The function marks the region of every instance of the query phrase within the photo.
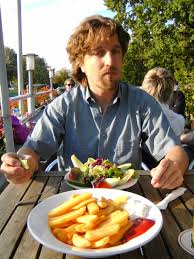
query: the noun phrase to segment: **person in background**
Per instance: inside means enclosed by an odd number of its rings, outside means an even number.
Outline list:
[[[184,174],[188,166],[188,157],[170,126],[168,121],[161,108],[154,98],[142,90],[120,81],[123,60],[128,48],[129,35],[117,21],[107,17],[96,15],[87,18],[78,26],[70,37],[67,46],[67,50],[72,68],[73,78],[80,84],[55,99],[45,107],[42,117],[38,121],[33,131],[22,148],[18,150],[17,154],[9,153],[2,155],[1,171],[9,181],[18,184],[29,180],[33,174],[39,167],[39,159],[46,160],[58,151],[59,170],[72,167],[71,157],[74,153],[83,163],[88,157],[108,159],[113,162],[120,164],[131,162],[135,169],[140,169],[142,157],[140,144],[142,140],[142,133],[147,137],[145,144],[149,150],[159,162],[159,165],[151,170],[152,179],[151,183],[154,188],[163,188],[172,189],[182,185]],[[24,169],[21,164],[20,157],[26,158],[30,169]]]
[[[65,80],[64,85],[65,86],[59,87],[58,86],[57,92],[60,94],[64,93],[65,91],[69,91],[71,88],[75,86],[75,83],[73,79],[71,78],[69,78]]]
[[[180,137],[181,142],[188,155],[190,164],[193,160],[194,162],[194,130],[192,130],[186,133],[183,133]]]
[[[75,83],[73,79],[71,78],[70,78],[66,80],[64,84],[65,88],[65,91],[68,91],[75,86]]]
[[[144,90],[155,98],[159,103],[161,107],[168,119],[172,128],[177,136],[180,136],[184,132],[185,124],[185,118],[180,114],[173,112],[169,107],[169,102],[173,93],[174,88],[175,84],[175,81],[173,77],[169,71],[164,68],[157,67],[152,69],[148,71],[144,78],[142,85],[142,89]]]
[[[180,114],[185,117],[185,109],[186,105],[185,96],[183,92],[179,90],[179,86],[177,82],[176,83],[174,87],[174,90],[171,97],[169,101],[169,107],[170,109],[178,114]]]
[[[65,91],[69,91],[71,88],[75,86],[75,82],[74,82],[73,78],[69,78],[65,81],[64,85],[65,87]]]

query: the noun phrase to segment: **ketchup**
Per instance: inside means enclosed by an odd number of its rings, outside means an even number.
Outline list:
[[[126,242],[144,233],[152,227],[155,223],[156,222],[150,219],[142,218],[138,218],[134,220],[133,219],[133,224],[127,231],[124,235],[124,241]]]

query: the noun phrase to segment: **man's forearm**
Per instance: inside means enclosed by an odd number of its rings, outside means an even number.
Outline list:
[[[168,152],[165,157],[177,163],[183,174],[184,174],[187,169],[189,164],[189,160],[187,154],[184,149],[180,146],[176,146],[172,148],[168,151]]]
[[[33,161],[31,165],[31,168],[33,172],[37,171],[39,167],[39,159],[40,159],[39,155],[30,148],[26,147],[22,147],[18,150],[17,154],[22,155],[20,156],[30,155],[32,157],[32,161]]]

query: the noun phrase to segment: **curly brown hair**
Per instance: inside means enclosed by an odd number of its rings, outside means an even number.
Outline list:
[[[176,83],[176,82],[172,75],[169,71],[164,68],[157,67],[148,71],[144,78],[142,85],[142,89],[143,89],[151,95],[155,97],[157,101],[158,101],[161,103],[168,103],[170,99],[173,92],[174,87]]]
[[[72,66],[72,74],[75,80],[84,86],[88,86],[86,74],[82,72],[81,67],[83,63],[84,56],[90,52],[92,48],[98,41],[107,40],[112,36],[116,34],[118,35],[119,42],[121,45],[123,58],[127,50],[130,38],[129,34],[124,30],[120,23],[110,18],[101,16],[100,15],[96,15],[87,18],[76,28],[74,32],[70,37],[66,48],[69,58],[69,60]]]

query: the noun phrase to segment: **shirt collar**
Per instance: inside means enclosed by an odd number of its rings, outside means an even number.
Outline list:
[[[119,83],[118,90],[117,94],[114,99],[112,103],[114,104],[115,103],[122,98],[122,89],[120,81]],[[88,102],[92,102],[91,101],[95,102],[95,101],[91,95],[91,93],[88,86],[87,88],[86,86],[85,93],[85,97]]]

